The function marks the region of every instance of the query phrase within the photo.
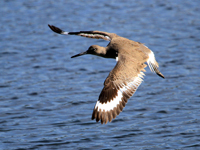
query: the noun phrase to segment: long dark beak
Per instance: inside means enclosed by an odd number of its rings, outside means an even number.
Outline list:
[[[71,57],[72,58],[80,56],[87,54],[87,51],[80,53]]]

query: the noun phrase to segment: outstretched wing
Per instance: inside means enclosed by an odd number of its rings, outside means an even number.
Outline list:
[[[109,33],[100,31],[88,31],[72,32],[66,32],[57,27],[56,27],[52,25],[48,25],[52,31],[53,31],[59,34],[70,35],[77,35],[89,38],[102,39],[106,40],[111,41],[113,37],[117,36],[117,35],[113,33]]]
[[[122,55],[118,55],[118,60],[119,60],[113,70],[112,70],[107,78],[104,83],[104,87],[94,108],[92,116],[92,120],[96,119],[97,123],[100,119],[102,124],[105,123],[105,125],[108,121],[110,122],[122,111],[126,104],[128,100],[135,92],[143,80],[142,80],[144,73],[142,72],[146,66],[145,64],[141,64],[137,59],[134,59],[129,57],[125,57]]]

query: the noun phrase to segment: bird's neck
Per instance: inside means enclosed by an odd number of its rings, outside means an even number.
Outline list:
[[[117,56],[118,58],[118,52],[115,50],[111,48],[107,48],[106,46],[104,53],[105,52],[102,57],[107,58],[111,58],[116,59]]]

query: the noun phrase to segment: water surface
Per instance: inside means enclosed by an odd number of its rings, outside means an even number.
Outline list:
[[[43,1],[23,0],[19,1],[4,0],[0,1],[0,22],[0,102],[1,111],[0,116],[0,149],[128,149],[200,149],[200,78],[199,74],[200,46],[200,2],[196,0],[161,1],[157,0],[149,1],[100,1],[54,1]],[[80,52],[87,50],[90,45],[97,44],[105,47],[109,42],[105,41],[74,36],[64,36],[53,33],[46,24],[52,24],[68,31],[96,30],[112,32],[130,39],[144,43],[154,52],[159,63],[161,72],[165,75],[166,79],[161,78],[147,70],[144,81],[134,95],[128,102],[122,113],[114,120],[106,125],[102,125],[90,119],[92,114],[93,108],[103,87],[103,83],[110,71],[115,66],[116,60],[106,59],[90,55],[72,59],[70,57]]]

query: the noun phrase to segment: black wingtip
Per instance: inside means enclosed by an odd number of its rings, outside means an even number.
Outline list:
[[[53,31],[59,34],[62,34],[63,31],[59,28],[52,25],[49,25],[48,23],[49,28]]]

